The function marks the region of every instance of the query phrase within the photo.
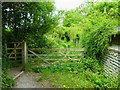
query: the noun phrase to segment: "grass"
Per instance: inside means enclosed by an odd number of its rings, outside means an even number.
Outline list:
[[[79,73],[71,72],[64,72],[66,71],[60,72],[54,72],[54,73],[50,71],[46,70],[42,73],[42,77],[40,77],[38,81],[40,82],[45,80],[49,80],[50,81],[52,86],[50,87],[57,88],[116,88],[117,86],[117,85],[116,81],[114,81],[110,79],[104,77],[104,75],[99,74],[95,73],[91,72],[93,71],[87,70],[84,72]]]
[[[93,88],[94,87],[92,83],[91,83],[84,77],[82,73],[74,74],[76,73],[67,72],[69,73],[63,72],[57,72],[53,74],[52,73],[47,77],[49,77],[51,82],[52,82],[52,86],[54,87],[63,88],[84,88],[89,86],[89,88]]]

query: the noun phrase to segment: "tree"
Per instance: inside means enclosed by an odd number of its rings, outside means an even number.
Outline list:
[[[21,41],[25,40],[31,47],[33,43],[34,46],[41,46],[39,47],[45,46],[42,44],[45,44],[43,35],[50,30],[52,30],[53,27],[56,26],[57,22],[56,18],[53,14],[53,12],[55,8],[53,3],[51,2],[13,2],[3,2],[2,5],[2,18],[3,36],[3,41]]]
[[[79,25],[82,21],[82,15],[79,13],[81,13],[80,10],[71,10],[66,12],[65,13],[65,17],[63,19],[63,26],[68,27],[76,25]]]

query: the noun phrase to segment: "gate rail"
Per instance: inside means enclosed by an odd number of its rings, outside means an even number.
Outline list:
[[[48,60],[52,60],[56,61],[61,60],[79,60],[81,59],[77,58],[81,56],[81,52],[85,51],[81,48],[61,48],[63,49],[59,48],[28,48],[28,57],[32,57],[36,56],[45,62],[48,63]]]

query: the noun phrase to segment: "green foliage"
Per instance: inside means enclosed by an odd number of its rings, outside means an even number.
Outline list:
[[[119,78],[107,77],[103,74],[102,67],[98,64],[97,60],[93,60],[89,58],[85,59],[85,57],[83,60],[83,58],[79,61],[60,61],[59,63],[46,67],[37,67],[33,68],[33,71],[38,73],[42,73],[42,77],[39,78],[38,81],[49,80],[51,81],[52,87],[67,88],[117,88],[118,86],[118,81],[117,79]],[[112,80],[110,79],[113,78]]]
[[[79,68],[83,66],[79,63],[81,62],[66,61],[68,62],[64,61],[60,61],[59,63],[51,66],[45,67],[47,68],[41,67],[39,67],[33,68],[33,71],[38,72],[44,72],[44,70],[49,70],[54,73],[54,72],[63,71],[77,72],[80,72],[81,69]]]
[[[84,28],[84,30],[81,37],[81,46],[85,49],[85,53],[86,52],[88,56],[94,57],[98,57],[98,59],[101,55],[102,53],[102,55],[106,53],[105,52],[109,44],[111,35],[115,34],[117,30],[115,30],[117,25],[115,25],[115,23],[112,19],[112,21],[102,16],[101,18],[101,16],[97,16],[96,19],[97,20],[92,19],[90,24],[88,26],[87,25],[85,30]]]
[[[87,80],[86,79],[85,75],[82,74],[84,73],[77,73],[79,74],[71,73],[61,72],[57,72],[53,74],[51,72],[51,75],[47,76],[52,78],[50,79],[52,82],[52,86],[56,88],[56,87],[61,88],[94,88],[93,84]]]
[[[83,57],[81,61],[83,65],[81,66],[85,69],[83,70],[87,70],[89,68],[91,71],[96,72],[103,72],[102,67],[103,69],[102,64],[101,66],[99,62],[98,64],[98,61],[96,59],[90,58],[85,59],[87,58],[84,59]]]
[[[65,47],[71,48],[76,47],[76,44],[78,47],[79,44],[79,39],[77,44],[76,41],[77,43],[76,37],[77,39],[77,34],[79,36],[81,32],[81,30],[78,26],[74,27],[67,27],[59,26],[55,28],[54,29],[54,30],[49,32],[44,35],[45,39],[46,37],[47,46],[48,44],[50,48],[51,45],[51,47],[60,48],[67,48]]]
[[[118,20],[118,18],[120,14],[118,11],[119,6],[118,5],[118,1],[114,2],[100,2],[98,3],[94,6],[93,7],[95,10],[100,12],[104,14],[105,15],[107,15],[107,17]]]
[[[2,43],[2,69],[6,69],[9,68],[9,64],[7,54],[7,49],[5,43]]]
[[[9,76],[7,72],[6,74],[6,71],[3,71],[2,74],[2,88],[11,88],[14,84],[14,79],[13,81],[12,77]]]
[[[109,8],[109,10],[113,9],[114,7],[116,11],[118,7],[114,6],[117,4],[113,2],[113,4],[112,4],[108,2],[109,3],[104,3],[90,4],[88,5],[90,6],[85,8],[87,17],[86,15],[87,20],[85,25],[83,29],[83,31],[81,35],[81,46],[84,48],[87,55],[88,56],[92,57],[96,57],[97,59],[101,59],[102,55],[105,55],[106,50],[109,45],[110,40],[111,36],[112,35],[117,33],[117,30],[118,22],[116,18],[118,18],[118,13],[117,11],[116,13],[111,19],[110,15],[111,16],[110,12],[109,13],[108,8],[106,12],[106,8],[110,7]],[[111,10],[111,13],[115,13],[115,12],[112,12]],[[104,12],[102,11],[105,10]]]
[[[82,48],[83,47],[85,50],[86,55],[92,57],[97,57],[97,59],[100,59],[104,55],[106,50],[109,45],[110,40],[111,36],[112,35],[117,33],[118,21],[119,15],[120,13],[118,11],[118,2],[95,2],[97,3],[90,2],[86,2],[86,4],[82,6],[82,5],[77,8],[74,10],[72,10],[64,12],[63,22],[63,26],[68,28],[74,33],[70,33],[72,37],[73,35],[74,37],[75,29],[72,29],[72,27],[77,28],[79,28],[79,30],[77,30],[77,32],[80,38],[80,43]]]
[[[26,2],[22,3],[9,3],[6,2],[2,3],[3,9],[2,8],[3,30],[3,42],[8,41],[19,41],[26,40],[29,47],[55,47],[59,48],[72,47],[76,47],[75,42],[76,44],[77,35],[79,36],[81,46],[84,48],[87,58],[83,58],[79,61],[61,61],[58,63],[54,65],[46,67],[40,67],[39,68],[41,62],[39,58],[39,60],[31,60],[30,63],[26,64],[25,69],[27,71],[32,71],[39,73],[43,73],[43,77],[38,80],[48,79],[50,78],[53,83],[53,84],[56,88],[57,86],[66,88],[71,88],[75,87],[80,88],[85,88],[89,86],[91,88],[95,87],[96,88],[113,88],[118,87],[117,82],[116,80],[112,80],[109,78],[105,77],[105,76],[102,71],[102,67],[101,67],[96,59],[97,58],[100,62],[102,59],[102,55],[105,55],[106,50],[109,45],[111,35],[116,34],[116,28],[118,24],[118,15],[119,17],[118,8],[118,4],[115,2],[98,2],[95,4],[91,3],[93,2],[87,3],[85,7],[79,7],[75,10],[67,11],[68,12],[60,11],[57,15],[53,15],[54,6],[52,2],[46,3],[47,2],[31,3]],[[3,87],[10,87],[13,85],[13,81],[6,73],[2,75],[3,79]],[[3,56],[5,62],[7,60],[5,47],[3,45]],[[64,26],[58,26],[54,28],[58,23],[57,21],[61,19],[62,17],[63,19],[63,24],[59,24]],[[42,51],[38,53],[50,53],[52,52],[48,52]],[[32,67],[33,64],[36,64],[37,67]],[[8,10],[5,9],[10,9]]]
[[[3,55],[2,53],[3,57],[2,58],[3,68],[7,68],[9,67],[7,55],[6,50],[6,48],[4,44],[8,42],[18,42],[23,41],[23,40],[27,42],[28,47],[42,47],[47,46],[44,36],[44,34],[51,30],[57,25],[57,21],[58,21],[55,15],[53,15],[53,12],[55,8],[53,2],[19,2],[3,2],[2,5],[2,38],[3,48],[2,46]],[[15,63],[14,65],[16,65]]]
[[[63,26],[68,27],[74,26],[75,24],[75,26],[81,24],[83,19],[82,20],[82,15],[79,13],[81,13],[80,10],[73,10],[65,12],[65,17],[63,19]]]
[[[30,63],[26,63],[28,64],[25,64],[24,70],[27,72],[31,72],[32,70],[32,64]],[[33,61],[33,63],[34,63],[34,62]]]
[[[112,87],[117,88],[118,86],[117,78],[118,80],[118,78],[111,77],[111,78],[106,78],[104,74],[100,73],[92,73],[91,76],[90,75],[88,79],[96,85],[93,85],[97,88],[114,88]],[[110,79],[112,78],[112,80]]]
[[[87,70],[88,68],[92,71],[96,72],[97,71],[101,71],[102,73],[102,69],[98,63],[97,60],[89,59],[91,58],[87,59],[81,58],[83,59],[76,62],[77,61],[61,61],[58,63],[54,65],[46,67],[37,67],[32,69],[36,72],[43,72],[45,70],[49,70],[54,73],[55,72],[61,71],[72,72],[76,72],[76,73],[84,71],[82,70]]]
[[[87,2],[86,4],[82,6],[82,5],[77,8],[74,10],[67,11],[63,11],[61,17],[62,15],[63,20],[62,25],[64,26],[60,26],[53,30],[53,32],[46,34],[47,38],[47,39],[51,45],[51,46],[56,47],[76,47],[75,43],[75,41],[77,33],[80,38],[80,41],[78,45],[81,44],[81,48],[82,46],[85,50],[85,54],[86,52],[87,56],[93,57],[97,57],[97,59],[101,59],[102,55],[104,55],[106,50],[109,45],[110,40],[111,36],[112,35],[117,33],[118,19],[120,13],[118,11],[118,2],[96,2],[95,4],[92,2]],[[70,37],[70,42],[67,42],[66,39],[65,40],[61,40],[61,38],[65,38],[65,34],[67,32],[69,39]]]
[[[25,40],[29,46],[30,47],[42,47],[46,45],[45,42],[43,35],[54,28],[57,24],[57,19],[55,15],[53,15],[53,12],[55,8],[53,2],[38,2],[40,3],[32,2],[14,2],[10,3],[6,2],[3,2],[2,5],[2,16],[3,36],[3,42],[8,41],[21,41]]]
[[[118,83],[114,80],[109,79],[111,78],[106,78],[104,75],[96,73],[91,72],[91,71],[88,70],[82,73],[74,74],[76,73],[70,73],[60,72],[53,74],[50,76],[48,77],[51,77],[52,75],[53,86],[57,87],[66,88],[116,88],[119,86],[115,83]]]

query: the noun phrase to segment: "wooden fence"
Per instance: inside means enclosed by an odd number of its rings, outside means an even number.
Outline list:
[[[11,65],[16,65],[17,63],[21,63],[23,67],[25,64],[26,62],[27,64],[27,59],[28,61],[27,57],[36,57],[40,59],[46,63],[50,63],[47,61],[51,61],[49,60],[53,61],[68,60],[79,60],[80,58],[81,52],[84,50],[80,48],[61,48],[63,49],[59,48],[27,48],[26,42],[22,41],[24,42],[9,42],[6,44],[7,48],[7,51],[9,62],[13,64]]]

